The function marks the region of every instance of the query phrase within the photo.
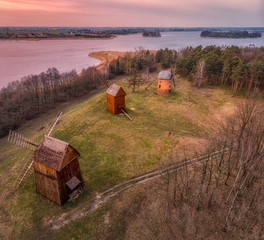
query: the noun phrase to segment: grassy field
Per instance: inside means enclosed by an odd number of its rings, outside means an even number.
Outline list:
[[[17,192],[13,194],[13,185],[20,170],[26,164],[31,153],[20,148],[6,143],[6,138],[0,139],[0,188],[1,192],[0,227],[0,239],[44,239],[48,236],[53,239],[95,239],[100,235],[103,240],[103,228],[104,222],[103,217],[107,212],[111,204],[109,203],[91,216],[66,227],[57,233],[42,228],[43,224],[51,218],[73,209],[81,203],[86,201],[100,192],[125,180],[159,167],[167,163],[167,156],[171,153],[183,148],[191,150],[204,144],[203,133],[213,131],[213,126],[227,114],[231,113],[238,98],[232,98],[230,91],[221,89],[199,89],[192,87],[190,82],[178,78],[172,96],[168,97],[156,95],[156,82],[146,91],[144,90],[147,84],[137,87],[133,94],[128,86],[126,77],[120,77],[117,82],[123,87],[127,94],[126,99],[127,110],[133,121],[128,120],[124,115],[113,115],[106,110],[106,100],[105,89],[97,90],[92,97],[88,96],[70,103],[66,103],[36,119],[30,121],[17,131],[28,137],[40,141],[46,129],[40,131],[41,127],[47,126],[60,109],[64,113],[52,136],[68,142],[81,153],[79,161],[85,184],[84,193],[73,203],[67,203],[62,207],[55,205],[35,192],[34,179],[33,173],[28,177],[23,185]],[[157,77],[157,72],[151,75],[151,81]]]

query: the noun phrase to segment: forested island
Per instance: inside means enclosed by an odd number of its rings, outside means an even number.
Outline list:
[[[129,34],[140,33],[145,30],[141,28],[83,28],[64,28],[60,27],[56,28],[49,28],[51,27],[43,28],[39,27],[33,28],[28,27],[22,28],[7,27],[5,28],[0,28],[0,39],[12,39],[19,40],[28,39],[32,40],[55,39],[111,39],[119,35],[125,35]]]
[[[160,31],[173,31],[170,29],[165,28],[161,30],[160,29],[146,28],[65,28],[60,27],[56,28],[49,28],[51,27],[44,28],[38,27],[34,28],[26,27],[24,28],[6,27],[4,28],[0,28],[0,40],[10,39],[21,40],[29,39],[30,40],[56,39],[110,39],[114,38],[118,35],[125,35],[130,34],[143,33],[143,37],[160,37]]]
[[[142,34],[143,37],[161,37],[160,31],[158,30],[154,30],[156,31],[144,31]]]
[[[259,32],[237,31],[202,31],[200,35],[201,37],[208,38],[257,38],[261,37],[261,33]]]
[[[13,39],[17,40],[22,39],[40,40],[47,39],[109,39],[115,37],[110,33],[100,32],[96,32],[88,30],[74,31],[34,31],[30,30],[24,31],[11,31],[7,30],[6,32],[0,33],[0,39]]]

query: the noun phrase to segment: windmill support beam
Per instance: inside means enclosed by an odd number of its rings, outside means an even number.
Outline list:
[[[156,80],[156,79],[150,83],[145,89],[146,91]]]
[[[126,117],[132,121],[132,119],[128,114],[122,107],[121,110],[125,115]]]
[[[103,77],[99,77],[99,78],[104,85],[108,88],[109,88],[109,86],[107,82],[105,81]]]
[[[173,80],[174,87],[176,87],[175,79],[174,78],[174,74],[172,77],[172,82]]]

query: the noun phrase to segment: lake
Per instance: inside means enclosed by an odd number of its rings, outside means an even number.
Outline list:
[[[14,80],[19,80],[24,76],[31,74],[38,74],[46,70],[51,67],[56,67],[59,71],[64,72],[74,69],[78,72],[87,67],[99,64],[100,60],[95,59],[88,56],[89,52],[102,51],[132,51],[137,47],[141,46],[146,49],[156,50],[162,48],[179,49],[188,46],[196,46],[219,45],[217,46],[227,45],[248,46],[253,43],[256,47],[264,46],[264,33],[261,38],[249,39],[218,39],[200,38],[200,32],[163,32],[161,38],[144,38],[139,34],[119,36],[114,39],[108,39],[92,40],[88,39],[70,40],[42,40],[38,41],[20,40],[4,40],[0,41],[0,88],[7,86],[8,83]]]

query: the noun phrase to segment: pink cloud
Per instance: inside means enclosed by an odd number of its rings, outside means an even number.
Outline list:
[[[241,0],[200,0],[186,0],[184,1],[170,0],[96,0],[5,0],[0,0],[0,24],[3,26],[26,26],[38,25],[45,26],[224,26],[234,26],[234,21],[246,26],[259,26],[263,25],[260,20],[263,15],[260,10],[261,0],[253,0],[249,1]]]

